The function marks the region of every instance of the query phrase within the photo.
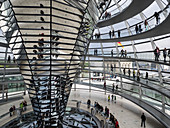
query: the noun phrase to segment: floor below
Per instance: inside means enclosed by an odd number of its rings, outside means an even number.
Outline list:
[[[139,107],[135,104],[119,96],[115,95],[113,96],[116,96],[116,103],[111,99],[110,103],[109,101],[108,103],[108,96],[110,93],[101,92],[97,91],[98,92],[94,91],[89,92],[89,90],[76,89],[76,91],[72,90],[70,95],[69,100],[79,100],[83,102],[87,102],[88,99],[90,99],[92,104],[96,101],[104,107],[106,106],[109,108],[109,112],[113,114],[117,119],[119,123],[120,128],[141,128],[141,117],[142,113],[144,113],[146,117],[146,128],[166,128],[161,124],[156,120],[156,119],[143,109]],[[85,88],[87,88],[86,86]],[[82,85],[81,86],[82,88]]]

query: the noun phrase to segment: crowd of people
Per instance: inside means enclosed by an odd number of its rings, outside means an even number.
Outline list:
[[[121,52],[121,57],[125,57],[126,59],[127,55],[127,51],[122,49]]]
[[[104,110],[104,107],[97,102],[94,102],[94,107],[96,112],[98,113],[98,112],[103,114],[107,120],[108,118],[109,120],[115,127],[115,128],[119,128],[119,124],[117,120],[112,113],[110,113],[109,109],[106,105]],[[87,102],[88,108],[88,109],[91,107],[89,107],[91,104],[91,102],[89,98]]]
[[[94,55],[97,55],[98,54],[98,50],[96,48],[94,51]]]
[[[134,80],[136,76],[137,77],[137,81],[140,81],[140,72],[141,71],[137,70],[137,75],[135,70],[134,69],[132,72]],[[131,76],[131,69],[129,68],[128,67],[128,71],[126,71],[127,69],[125,67],[123,70],[123,74],[126,75],[126,72],[127,72],[129,77]],[[146,82],[148,82],[148,72],[146,72],[145,75]],[[114,88],[113,89],[114,91]]]
[[[102,19],[107,19],[111,18],[111,13],[106,11],[102,17]]]
[[[147,19],[142,22],[144,23],[137,24],[136,23],[135,28],[136,34],[140,33],[144,30],[143,29],[145,29],[145,31],[149,30],[149,25]],[[156,24],[157,26],[160,22],[160,17],[158,12],[155,12],[153,16],[154,16],[156,20]],[[111,13],[110,13],[106,11],[102,18],[105,19],[106,19],[111,17]],[[114,38],[115,34],[115,31],[114,30],[110,30],[108,33],[110,38]],[[100,33],[97,34],[97,33],[94,35],[96,39],[99,39],[100,37]],[[120,36],[121,31],[119,30],[117,30],[117,31],[118,38],[122,36]],[[146,27],[142,29],[142,24],[144,24],[144,27]]]
[[[167,49],[165,47],[163,50],[163,54],[164,62],[166,62],[166,58],[168,55],[169,59],[169,63],[170,61],[170,48],[167,53]],[[156,47],[154,51],[155,61],[159,61],[160,53],[161,53],[158,47]]]
[[[19,108],[21,113],[27,110],[27,102],[25,100],[23,101],[19,104]],[[14,104],[13,106],[11,106],[9,110],[10,116],[10,117],[14,115],[15,115],[16,111],[16,108]]]
[[[94,39],[100,39],[100,32],[96,33],[95,33],[94,37],[96,38]]]
[[[11,63],[11,56],[9,54],[7,58],[7,63]],[[13,61],[15,64],[15,57],[13,57]]]
[[[162,61],[167,62],[167,57],[169,57],[169,64],[170,62],[170,48],[168,51],[165,47],[162,51],[163,58],[164,60]],[[159,61],[159,57],[160,59],[161,52],[157,46],[154,51],[155,61]],[[123,48],[120,53],[120,57],[125,57],[126,59],[127,55],[127,50],[123,50]],[[98,54],[98,50],[96,49],[94,49],[94,55],[97,55]],[[113,57],[114,53],[113,52],[113,48],[111,51],[111,57]]]
[[[14,116],[16,112],[15,113],[16,109],[15,105],[14,105],[12,106],[11,106],[9,110],[10,114],[10,118],[13,114]]]

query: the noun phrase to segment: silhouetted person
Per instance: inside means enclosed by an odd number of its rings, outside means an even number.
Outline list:
[[[156,47],[155,51],[154,49],[155,61],[159,61],[160,51],[158,47]]]
[[[10,54],[8,57],[8,61],[6,62],[10,63],[11,59]]]
[[[125,59],[127,56],[127,51],[125,49],[124,53]]]
[[[154,50],[155,61],[157,61],[157,49]]]
[[[89,100],[91,99],[88,99],[87,104],[88,108],[90,108],[91,101]]]
[[[166,62],[167,51],[165,47],[163,51],[164,62]]]
[[[142,31],[141,24],[139,24],[139,31],[141,34]]]
[[[112,34],[111,30],[110,32],[109,30],[109,36],[111,39]]]
[[[116,92],[118,92],[118,83],[116,86]]]
[[[159,61],[160,51],[158,47],[157,48],[157,61]]]
[[[118,37],[120,37],[120,30],[118,30]]]
[[[122,48],[121,53],[121,57],[124,57],[124,50]]]
[[[129,78],[131,73],[130,69],[130,67],[128,71],[129,76]]]
[[[15,105],[13,105],[13,115],[15,115],[15,111],[16,109]]]
[[[159,18],[160,20],[159,16],[159,13],[157,12],[155,12],[154,15],[156,19],[156,24],[159,24]]]
[[[148,79],[148,72],[146,72],[146,74],[145,78]]]
[[[113,58],[113,48],[111,51],[111,55]]]
[[[9,110],[10,114],[10,118],[12,115],[13,109],[12,105]]]
[[[139,30],[138,28],[138,25],[137,26],[136,24],[135,29],[137,35]]]
[[[140,73],[138,69],[137,74],[137,81],[140,81]]]
[[[113,67],[111,63],[111,70],[113,73]]]
[[[113,101],[114,96],[112,95],[111,94],[112,100]]]
[[[97,49],[94,50],[94,55],[97,55]]]
[[[141,117],[141,128],[143,125],[143,123],[145,128],[145,124],[146,118],[144,114],[144,112]]]
[[[115,86],[113,82],[112,86],[112,90],[114,94],[114,90]]]
[[[124,76],[126,72],[125,71],[125,67],[123,70]]]
[[[145,79],[146,77],[146,82],[148,82],[148,72],[146,72],[146,74]]]
[[[106,89],[106,82],[104,82],[104,89]]]
[[[114,38],[115,35],[114,28],[112,31],[112,35]]]

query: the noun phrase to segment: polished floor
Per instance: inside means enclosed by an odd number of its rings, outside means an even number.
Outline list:
[[[144,112],[146,116],[146,128],[166,128],[160,124],[156,119],[147,112],[133,103],[125,99],[120,97],[121,96],[116,96],[116,104],[115,102],[111,100],[109,103],[107,100],[107,98],[109,94],[110,93],[100,92],[101,90],[98,89],[99,91],[93,91],[89,92],[88,90],[76,89],[76,91],[74,91],[74,89],[71,92],[69,100],[79,100],[83,102],[85,102],[89,99],[91,99],[92,104],[93,103],[96,101],[98,102],[105,107],[106,105],[110,110],[110,112],[114,114],[114,116],[118,119],[120,127],[121,128],[141,128],[140,123],[141,125],[141,120],[140,118],[142,113]],[[76,85],[77,88],[88,88],[85,86],[83,87],[83,85]],[[94,88],[93,88],[91,89],[96,89]]]

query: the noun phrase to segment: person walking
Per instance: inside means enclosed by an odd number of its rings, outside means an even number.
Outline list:
[[[88,99],[87,104],[88,110],[90,107],[91,101],[89,100],[91,99]]]
[[[112,100],[113,101],[114,96],[112,95],[111,94]]]
[[[115,128],[119,128],[119,124],[116,118],[115,120]]]
[[[159,61],[160,51],[158,47],[156,48],[157,50],[157,61]]]
[[[145,79],[146,77],[146,82],[148,82],[148,72],[146,72]]]
[[[142,31],[141,24],[139,24],[139,33],[143,32]]]
[[[130,77],[131,72],[130,67],[128,71],[129,77]]]
[[[140,73],[138,69],[137,74],[137,81],[140,81]]]
[[[10,114],[10,118],[12,115],[13,109],[12,105],[9,110]]]
[[[7,62],[10,63],[11,62],[11,58],[9,54]]]
[[[113,82],[112,86],[112,90],[114,94],[114,90],[115,86]]]
[[[156,25],[160,24],[159,23],[160,17],[159,18],[159,13],[157,12],[155,12],[154,15],[156,19]]]
[[[116,92],[118,92],[118,83],[116,86]]]
[[[154,51],[155,59],[156,62],[157,60],[157,47]]]
[[[150,28],[148,28],[148,23],[146,19],[144,22],[145,27],[145,31],[146,31]]]
[[[105,106],[105,116],[107,116],[107,106]]]
[[[145,124],[146,118],[144,114],[144,112],[141,116],[141,127],[144,125],[145,128]]]
[[[113,57],[113,48],[111,51],[111,57]]]
[[[164,62],[166,62],[167,50],[165,47],[163,51]]]
[[[135,29],[137,35],[139,30],[138,28],[138,25],[136,23]]]
[[[112,33],[113,32],[109,31],[109,36],[111,40]]]
[[[114,98],[114,102],[116,103],[116,95]]]
[[[104,88],[106,91],[106,82],[104,82]]]
[[[125,69],[124,67],[123,71],[124,75],[126,74]]]
[[[21,102],[20,105],[21,112],[23,112],[23,102]]]
[[[121,57],[124,57],[124,50],[122,48],[121,53]]]
[[[112,33],[112,37],[116,36],[115,35],[115,32],[113,28]]]
[[[14,104],[13,107],[13,115],[15,115],[16,108]]]
[[[126,59],[127,56],[127,51],[125,49],[124,53]]]
[[[111,70],[113,73],[113,67],[111,63]],[[113,76],[112,77],[113,79]]]
[[[118,39],[120,36],[120,30],[118,30]]]
[[[108,107],[107,110],[107,115],[106,115],[108,119],[109,116],[109,112],[110,114],[109,109]]]
[[[108,102],[110,102],[110,95],[108,95]]]

